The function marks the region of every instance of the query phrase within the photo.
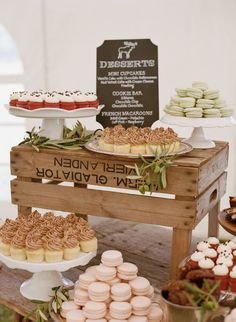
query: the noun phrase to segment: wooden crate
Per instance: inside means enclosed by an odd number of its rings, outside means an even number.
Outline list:
[[[131,193],[137,189],[137,183],[126,178],[130,170],[125,165],[132,165],[139,160],[110,156],[91,152],[84,149],[76,152],[52,150],[44,150],[37,152],[28,146],[20,146],[12,148],[11,155],[11,173],[17,178],[11,181],[12,203],[19,205],[19,212],[29,213],[33,207],[72,212],[78,212],[83,214],[121,219],[173,227],[173,240],[171,277],[177,276],[179,262],[188,254],[192,231],[205,215],[209,212],[209,231],[210,235],[216,235],[218,226],[217,217],[220,201],[226,190],[226,171],[228,160],[228,144],[224,142],[216,142],[216,147],[208,150],[196,149],[187,154],[176,159],[167,172],[168,187],[161,191],[161,195],[152,194],[151,196]],[[121,191],[109,191],[111,187],[125,189]]]

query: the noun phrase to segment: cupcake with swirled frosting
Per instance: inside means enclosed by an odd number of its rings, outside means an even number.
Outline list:
[[[26,245],[26,250],[27,260],[30,262],[39,263],[44,261],[44,253],[43,242],[42,238],[41,231],[37,229],[36,231],[36,229],[32,231],[27,235],[25,243]]]
[[[50,232],[44,237],[45,247],[45,261],[49,263],[53,263],[62,261],[63,259],[63,242],[62,238],[56,233]]]
[[[81,228],[78,232],[79,243],[81,251],[84,252],[89,252],[96,251],[97,249],[97,238],[96,238],[94,230],[89,226],[81,226]]]
[[[145,139],[141,133],[139,132],[134,131],[129,133],[129,141],[131,146],[130,150],[131,154],[140,154],[142,155],[146,153],[146,143]]]
[[[131,146],[129,141],[129,137],[126,130],[125,129],[122,125],[116,125],[113,130],[114,138],[114,152],[121,153],[130,153],[130,150]]]
[[[109,128],[108,127],[107,132],[105,128],[104,133],[99,144],[100,147],[105,151],[110,152],[114,152],[114,133],[113,129]]]
[[[80,250],[79,243],[76,232],[73,228],[69,228],[64,232],[63,243],[63,258],[66,260],[71,260],[76,258],[79,256]]]
[[[19,223],[15,221],[7,218],[3,226],[1,227],[0,232],[0,251],[3,255],[8,256],[10,256],[11,255],[10,250],[10,245],[13,238],[18,229],[19,225]]]
[[[11,257],[16,260],[18,260],[22,261],[26,260],[26,250],[25,248],[26,234],[22,234],[21,230],[19,228],[11,241],[10,250]]]

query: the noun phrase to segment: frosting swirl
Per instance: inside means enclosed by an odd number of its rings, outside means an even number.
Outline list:
[[[53,232],[48,232],[44,238],[45,244],[46,249],[54,251],[57,251],[62,250],[63,246],[63,242],[62,238],[57,234],[59,233]]]
[[[14,236],[11,241],[11,246],[15,248],[19,248],[20,249],[25,247],[26,237],[26,235],[22,234],[20,230],[18,230]]]
[[[33,230],[27,236],[25,242],[27,251],[28,250],[37,250],[42,248],[43,247],[43,243],[42,236],[40,232],[41,231],[37,231]]]
[[[90,227],[84,227],[78,231],[78,236],[79,240],[83,241],[87,241],[93,239],[95,235],[95,231]]]
[[[77,246],[78,246],[78,239],[76,235],[76,231],[74,229],[70,228],[64,232],[63,245],[66,248],[73,248]]]

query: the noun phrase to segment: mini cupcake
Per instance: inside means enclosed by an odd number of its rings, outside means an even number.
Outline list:
[[[1,228],[0,233],[0,251],[3,255],[8,256],[12,255],[11,254],[10,251],[10,247],[12,240],[14,237],[19,226],[18,222],[12,221],[14,220],[7,219],[5,223]]]
[[[53,93],[48,93],[44,95],[44,101],[45,99],[44,107],[47,108],[60,108],[60,100],[57,93],[55,92],[51,92]]]
[[[231,271],[233,267],[233,260],[231,258],[227,257],[219,257],[216,262],[217,265],[224,265],[228,267],[229,271]]]
[[[208,241],[202,241],[198,243],[197,246],[197,250],[199,251],[203,251],[208,248],[210,248],[210,243],[209,245]]]
[[[208,249],[203,250],[203,254],[204,254],[206,258],[209,258],[215,262],[216,262],[218,255],[217,251],[215,249],[211,248],[206,248]]]
[[[60,108],[62,109],[69,110],[74,110],[76,107],[76,105],[74,101],[73,95],[72,95],[68,93],[59,93],[60,104]]]
[[[119,153],[124,153],[129,154],[131,150],[131,146],[129,142],[129,139],[126,133],[118,135],[114,135],[114,152]]]
[[[217,265],[213,268],[213,272],[215,276],[215,280],[218,281],[220,281],[220,289],[222,290],[226,290],[228,289],[229,277],[229,271],[228,267],[222,264],[221,265]]]
[[[230,252],[232,252],[232,250],[228,244],[229,243],[222,243],[224,244],[220,244],[217,249],[217,252],[220,253],[225,251]]]
[[[11,241],[10,250],[10,254],[13,259],[17,260],[22,261],[26,260],[26,248],[25,250],[26,235],[22,234],[20,230],[20,228],[15,234]]]
[[[30,96],[28,92],[26,90],[25,92],[21,92],[17,102],[17,107],[28,109],[28,103]]]
[[[79,257],[80,249],[78,240],[76,235],[76,231],[72,228],[68,228],[64,233],[63,244],[63,258],[66,260],[71,260],[76,258]]]
[[[96,251],[97,249],[97,238],[95,237],[95,233],[93,229],[92,230],[90,226],[84,227],[80,227],[82,228],[78,231],[78,235],[81,251],[84,252],[89,252]]]
[[[108,131],[104,137],[103,136],[102,148],[104,151],[113,152],[114,152],[114,132],[112,131],[111,130],[108,134]],[[101,141],[99,146],[101,147]]]
[[[207,257],[203,258],[199,261],[199,266],[201,269],[212,270],[215,265],[215,263],[209,258],[205,258]]]
[[[44,253],[43,242],[41,232],[40,230],[33,230],[27,235],[26,240],[26,252],[28,262],[39,263],[44,261]]]
[[[10,100],[9,105],[12,106],[16,107],[17,105],[18,100],[20,96],[20,92],[13,92],[10,96]]]
[[[91,92],[87,92],[85,95],[87,96],[87,100],[88,104],[89,107],[93,107],[97,108],[99,106],[99,102],[96,94],[95,94]]]
[[[146,153],[146,142],[143,136],[138,132],[130,132],[129,135],[129,141],[131,146],[130,151],[131,154],[140,154],[142,155]]]
[[[233,254],[233,263],[236,264],[236,250],[234,250],[232,254]]]
[[[229,241],[227,245],[230,247],[232,251],[235,250],[236,250],[236,243],[232,241]]]
[[[232,292],[236,292],[236,270],[232,270],[231,272],[230,270],[229,277],[230,275],[229,279],[229,283],[230,289]]]
[[[195,251],[191,256],[189,262],[188,260],[188,264],[192,267],[190,268],[195,269],[199,268],[199,261],[205,257],[204,253],[202,252]]]
[[[88,100],[88,96],[84,94],[83,93],[78,91],[79,92],[75,92],[73,95],[76,106],[76,108],[87,108],[89,106],[88,103],[87,98]]]
[[[210,246],[216,250],[218,248],[219,244],[220,244],[219,239],[218,239],[215,237],[209,237],[207,240],[207,241],[210,245]]]
[[[63,260],[63,243],[62,238],[59,237],[57,233],[53,232],[49,232],[44,238],[45,244],[45,258],[46,262],[52,263],[55,262],[59,262]]]
[[[35,92],[37,93],[31,93],[29,97],[28,108],[30,110],[34,110],[39,108],[43,108],[44,104],[44,95],[41,93]]]

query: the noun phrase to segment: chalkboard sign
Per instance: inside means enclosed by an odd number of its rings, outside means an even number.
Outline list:
[[[151,126],[155,121],[159,119],[159,106],[158,83],[158,47],[152,43],[150,39],[133,39],[131,40],[105,40],[103,44],[97,48],[97,92],[100,102],[106,106],[97,117],[97,121],[104,126],[113,126],[117,124],[122,124],[125,128],[132,125],[141,126]]]

